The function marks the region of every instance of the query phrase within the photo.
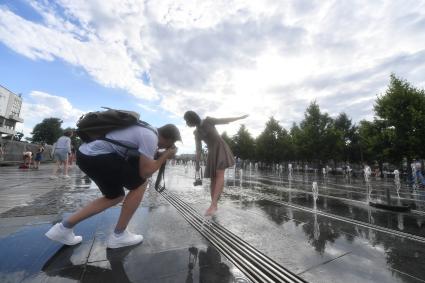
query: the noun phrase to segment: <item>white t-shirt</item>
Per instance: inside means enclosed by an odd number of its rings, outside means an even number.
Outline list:
[[[61,136],[57,141],[55,146],[55,150],[59,149],[66,150],[69,152],[71,152],[71,141],[70,137],[65,136]]]
[[[154,159],[154,156],[157,150],[158,142],[158,136],[150,129],[136,125],[123,129],[116,130],[107,134],[105,137],[123,144],[137,149],[138,153],[142,154],[150,159]],[[79,151],[85,155],[94,156],[103,154],[116,153],[124,157],[127,155],[128,149],[124,147],[102,140],[96,140],[89,143],[84,143],[79,147]]]

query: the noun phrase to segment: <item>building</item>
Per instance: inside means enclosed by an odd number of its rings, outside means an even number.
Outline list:
[[[10,135],[16,135],[15,127],[17,122],[23,123],[23,119],[19,117],[21,109],[22,103],[22,99],[21,95],[15,94],[6,88],[0,85],[0,139],[3,134]]]

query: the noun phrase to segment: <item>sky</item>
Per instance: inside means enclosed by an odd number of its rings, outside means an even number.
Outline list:
[[[322,110],[335,117],[343,111],[355,122],[373,119],[373,103],[377,96],[384,94],[391,72],[417,86],[425,89],[425,1],[395,0],[358,1],[322,0],[315,1],[221,0],[204,1],[181,0],[39,0],[0,0],[0,84],[23,97],[22,117],[25,123],[16,125],[18,130],[29,136],[34,126],[45,118],[58,117],[64,121],[63,127],[75,127],[76,120],[85,112],[99,110],[101,106],[138,111],[142,119],[157,127],[172,122],[180,128],[183,139],[179,153],[194,152],[193,129],[186,127],[182,116],[186,110],[195,110],[202,117],[232,117],[249,113],[249,118],[218,127],[218,131],[233,135],[243,123],[254,137],[263,130],[266,122],[272,116],[288,129],[303,119],[305,108],[315,100]]]

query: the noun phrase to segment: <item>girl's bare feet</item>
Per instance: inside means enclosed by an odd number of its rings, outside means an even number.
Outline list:
[[[215,214],[217,210],[217,206],[210,206],[205,213],[205,216],[211,216]]]

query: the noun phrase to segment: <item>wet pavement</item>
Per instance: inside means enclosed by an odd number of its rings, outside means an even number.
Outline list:
[[[63,246],[46,238],[44,234],[53,224],[59,221],[70,212],[99,195],[95,186],[78,170],[74,169],[69,180],[64,179],[52,180],[48,179],[51,168],[44,168],[38,171],[20,171],[10,168],[0,168],[1,191],[9,192],[1,200],[6,208],[9,199],[20,199],[21,204],[3,212],[0,219],[0,282],[249,282],[239,270],[212,246],[178,214],[176,210],[153,191],[146,192],[143,204],[137,211],[129,226],[130,230],[144,235],[144,242],[136,246],[112,250],[106,248],[106,238],[111,232],[118,217],[120,207],[114,207],[83,222],[76,226],[75,233],[83,236],[83,243],[73,247]],[[8,189],[7,185],[18,190],[16,198],[12,196],[13,192]],[[34,188],[42,188],[42,192],[31,194]]]
[[[312,174],[287,174],[276,172],[261,172],[253,170],[229,170],[226,174],[226,188],[219,205],[219,210],[212,220],[226,228],[279,264],[309,282],[425,282],[425,239],[424,192],[420,190],[413,191],[406,185],[401,186],[399,199],[392,179],[384,180],[374,179],[368,184],[361,179],[330,176],[326,178]],[[243,273],[185,220],[177,210],[153,189],[147,191],[143,202],[129,226],[130,230],[144,234],[144,242],[134,247],[115,250],[106,249],[105,239],[112,230],[119,213],[119,207],[112,208],[83,222],[76,226],[76,233],[83,236],[83,243],[74,247],[64,247],[47,239],[43,234],[64,216],[100,195],[96,186],[75,167],[71,172],[71,179],[48,180],[51,169],[50,165],[45,165],[39,170],[20,170],[10,167],[0,167],[0,282],[241,282],[250,282]],[[202,214],[209,205],[208,180],[204,180],[203,186],[193,187],[194,168],[179,166],[168,166],[166,173],[166,188]],[[373,208],[366,204],[367,186],[372,188],[371,198],[376,199],[385,196],[385,188],[392,188],[391,195],[395,201],[414,205],[414,211],[406,213],[398,213]],[[313,180],[319,183],[319,195],[315,206],[311,190]]]

